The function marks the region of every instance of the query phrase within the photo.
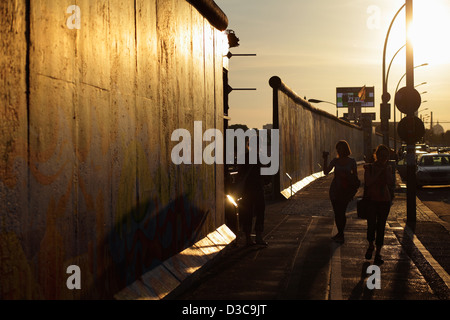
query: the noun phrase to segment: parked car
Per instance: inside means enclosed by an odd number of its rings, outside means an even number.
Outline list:
[[[424,185],[450,185],[450,154],[438,153],[432,153],[428,154],[424,154],[419,157],[417,165],[416,178],[418,188]]]
[[[407,160],[405,156],[404,158],[403,158],[397,162],[396,167],[399,174],[402,179],[404,180],[406,179],[407,171]],[[419,157],[420,158],[422,155],[427,154],[427,152],[421,151],[416,151],[416,164]]]

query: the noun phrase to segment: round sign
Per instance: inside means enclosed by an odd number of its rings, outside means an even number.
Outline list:
[[[419,92],[414,88],[410,89],[406,87],[403,87],[396,93],[395,98],[395,104],[400,112],[407,114],[412,114],[418,110],[421,104],[421,97]]]
[[[398,124],[397,130],[400,138],[404,141],[408,143],[415,143],[421,140],[425,133],[425,129],[423,121],[417,117],[413,116],[407,116],[401,120]]]

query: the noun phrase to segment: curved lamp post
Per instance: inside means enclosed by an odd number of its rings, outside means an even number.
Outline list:
[[[430,109],[427,108],[423,109],[419,111],[418,110],[418,114],[425,111],[429,110]],[[422,103],[425,102],[424,100]]]
[[[386,84],[386,89],[387,91],[387,86],[390,70],[393,62],[398,53],[404,48],[406,47],[406,44],[403,45],[403,46],[399,48],[395,54],[393,56],[391,60],[388,68],[387,71],[385,80],[384,80]]]
[[[387,85],[386,62],[386,52],[388,40],[390,33],[392,27],[395,20],[401,11],[406,5],[406,3],[401,6],[399,10],[397,11],[390,24],[385,40],[383,52],[382,81],[383,89],[382,98],[382,102],[380,106],[380,113],[382,126],[383,138],[383,144],[389,147],[389,128],[388,124],[389,120],[389,113],[388,115],[389,107],[388,102],[390,101],[391,97],[387,89]],[[401,47],[394,56],[400,51],[403,47]],[[389,68],[389,70],[392,63],[392,60]]]

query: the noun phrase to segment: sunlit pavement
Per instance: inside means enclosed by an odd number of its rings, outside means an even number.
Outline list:
[[[311,300],[334,300],[361,299],[386,300],[390,299],[403,300],[450,300],[449,277],[450,236],[447,229],[431,211],[418,200],[417,207],[417,223],[415,235],[405,228],[406,212],[406,196],[400,189],[393,204],[386,228],[385,243],[382,253],[384,262],[379,268],[379,277],[368,268],[375,262],[363,258],[367,248],[366,233],[366,221],[356,218],[356,201],[351,202],[347,211],[347,222],[344,244],[337,244],[329,238],[336,233],[331,205],[328,196],[328,189],[333,176],[329,175],[313,182],[295,195],[291,200],[267,204],[265,232],[269,247],[255,246],[247,247],[243,245],[242,239],[238,239],[236,247],[229,248],[221,258],[199,276],[197,280],[174,299],[187,300],[290,300],[294,299]],[[379,289],[373,285],[379,279]],[[361,167],[359,174],[362,180],[363,171]]]

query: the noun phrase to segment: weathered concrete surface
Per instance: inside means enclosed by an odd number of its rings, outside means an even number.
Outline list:
[[[178,142],[170,141],[174,129],[185,128],[193,133],[194,121],[203,121],[203,129],[214,128],[223,130],[223,54],[226,50],[224,34],[214,27],[186,0],[76,1],[80,14],[80,29],[71,29],[75,12],[66,10],[74,3],[64,0],[8,0],[0,2],[0,84],[0,250],[0,299],[52,299],[109,298],[145,273],[212,232],[224,223],[223,167],[219,165],[174,165],[171,160],[171,150]],[[81,290],[68,290],[66,268],[77,264],[81,270]]]
[[[358,161],[363,160],[364,152],[364,136],[360,127],[347,123],[324,111],[313,107],[289,88],[277,77],[271,77],[270,84],[274,90],[274,128],[279,128],[280,138],[280,149],[279,192],[290,188],[290,181],[286,173],[291,177],[294,184],[315,173],[322,171],[323,160],[322,155],[323,151],[328,151],[330,155],[329,161],[336,155],[335,145],[340,140],[346,140],[349,144],[354,158]]]

